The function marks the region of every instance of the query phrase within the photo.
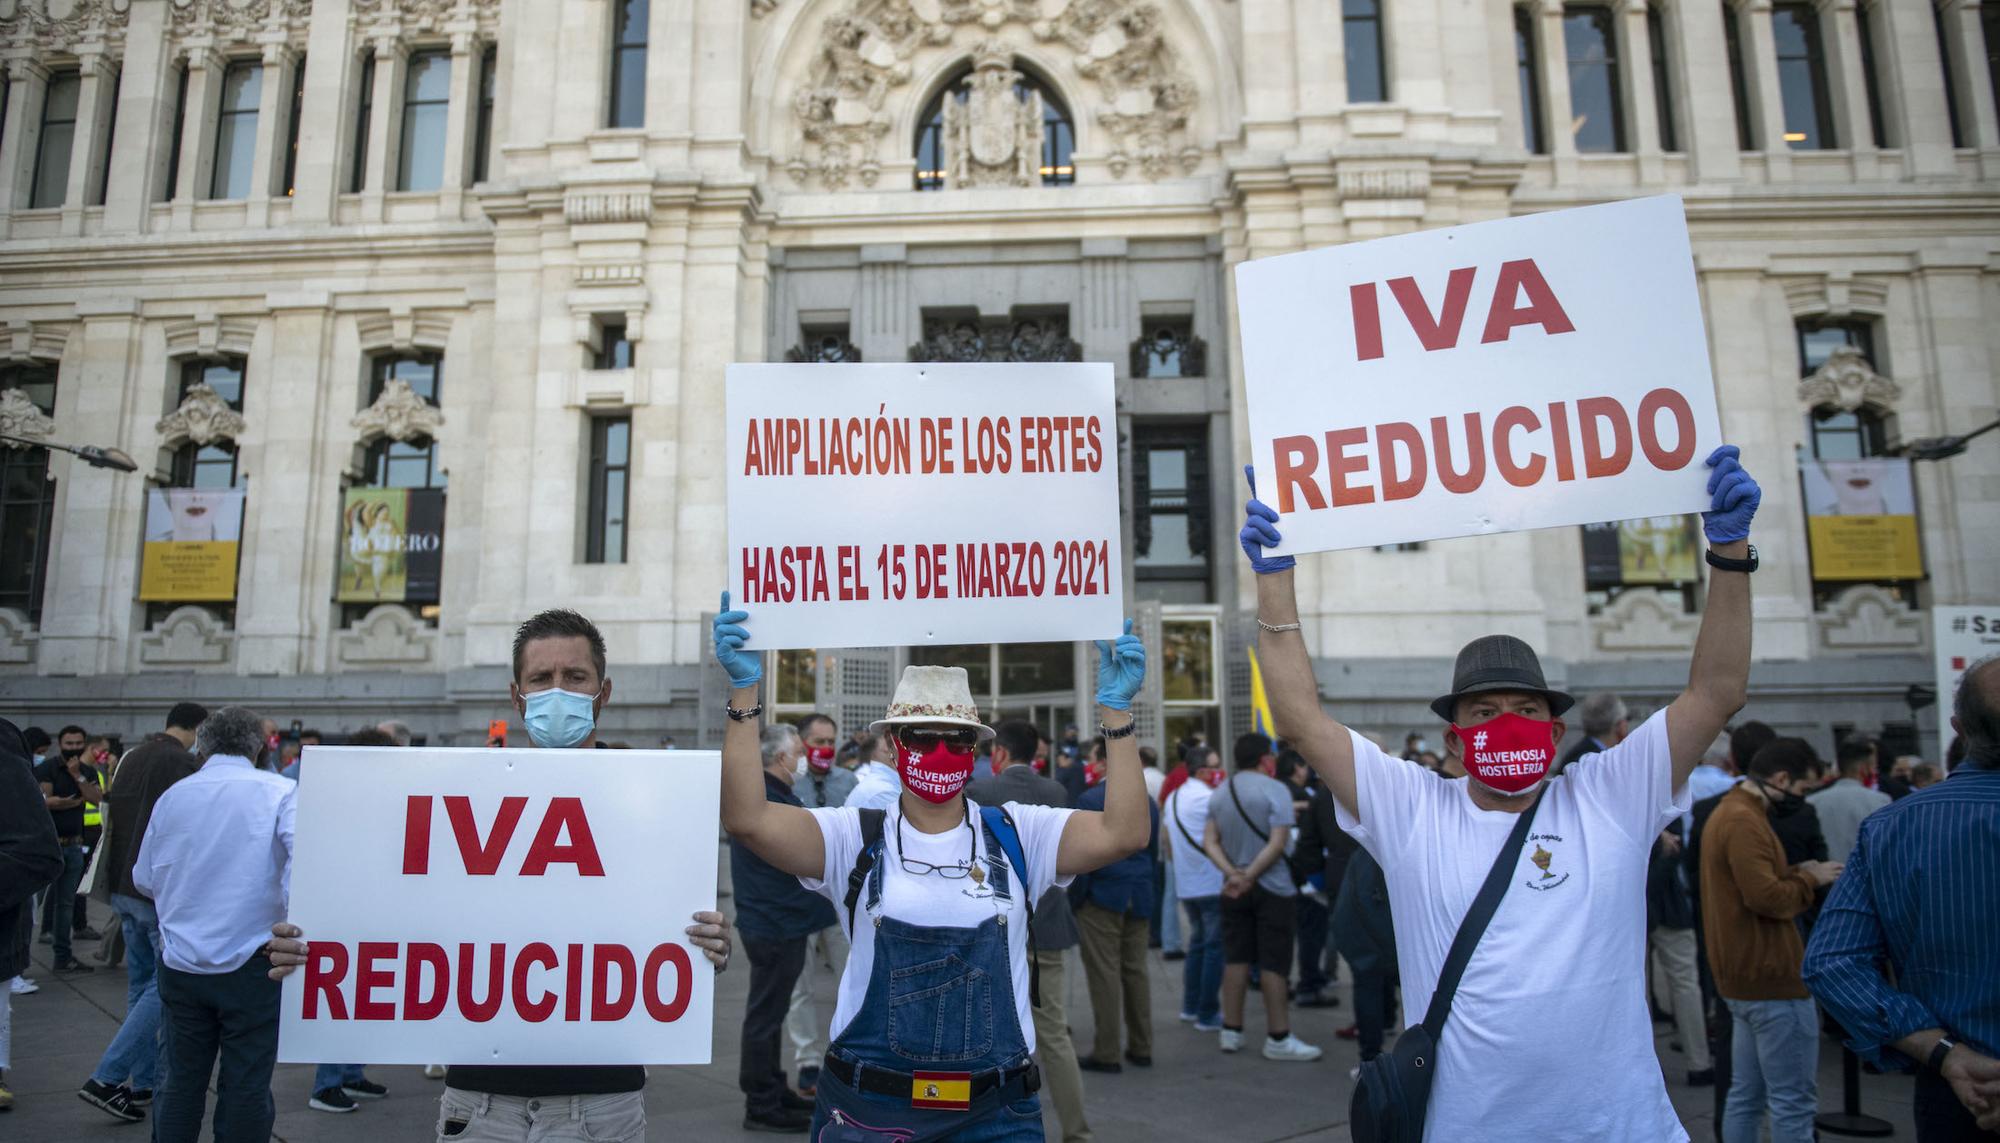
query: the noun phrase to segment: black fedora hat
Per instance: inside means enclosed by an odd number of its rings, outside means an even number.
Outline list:
[[[1548,687],[1535,650],[1518,638],[1507,635],[1489,635],[1474,640],[1461,649],[1456,659],[1451,691],[1433,701],[1430,709],[1448,724],[1454,721],[1457,701],[1466,695],[1497,691],[1524,691],[1542,694],[1549,701],[1551,717],[1560,716],[1575,703],[1572,695]]]

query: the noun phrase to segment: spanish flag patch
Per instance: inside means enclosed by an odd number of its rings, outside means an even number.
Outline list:
[[[912,1075],[911,1107],[918,1109],[969,1111],[971,1099],[971,1073],[917,1072]]]

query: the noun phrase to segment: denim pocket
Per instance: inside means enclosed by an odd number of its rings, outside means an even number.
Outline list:
[[[970,1061],[986,1055],[993,1041],[993,987],[989,975],[952,954],[937,960],[894,970],[890,974],[888,1025],[889,1047],[899,1057],[918,1062]]]

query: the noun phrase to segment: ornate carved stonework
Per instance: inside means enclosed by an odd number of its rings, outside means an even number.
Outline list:
[[[377,38],[448,33],[477,33],[480,38],[491,40],[498,32],[501,0],[351,0],[350,20],[354,26]]]
[[[237,440],[246,429],[245,419],[204,382],[190,386],[176,411],[156,423],[156,432],[160,435],[162,447],[172,448],[188,442],[203,446],[222,440]]]
[[[1927,643],[1928,624],[1921,616],[1880,585],[1862,584],[1847,589],[1831,601],[1815,618],[1821,646],[1828,651],[1921,651]]]
[[[151,630],[141,637],[139,653],[142,666],[212,668],[223,668],[230,662],[233,653],[234,635],[220,618],[206,608],[194,604],[175,608]]]
[[[650,219],[652,202],[650,192],[644,190],[630,191],[586,190],[573,189],[566,192],[563,200],[565,221],[573,224],[644,222]]]
[[[1204,339],[1193,335],[1187,320],[1148,322],[1143,336],[1131,343],[1129,350],[1129,373],[1132,378],[1163,377],[1199,378],[1206,376],[1206,344]]]
[[[32,49],[35,56],[75,53],[84,45],[95,44],[114,45],[123,41],[131,0],[0,0],[0,46]]]
[[[1684,652],[1692,647],[1699,625],[1699,616],[1686,614],[1679,595],[1640,588],[1622,591],[1603,611],[1589,619],[1594,643],[1599,651],[1615,654],[1630,653]]]
[[[36,441],[46,440],[54,430],[53,421],[36,406],[21,389],[11,388],[0,392],[0,435]],[[0,443],[10,448],[22,450],[33,446],[19,441],[10,440]]]
[[[1097,97],[1091,111],[1108,136],[1105,158],[1115,178],[1135,165],[1148,180],[1191,171],[1200,155],[1184,138],[1197,90],[1163,36],[1158,5],[1140,0],[853,0],[846,9],[825,21],[819,37],[823,47],[809,79],[796,93],[793,110],[800,138],[786,167],[797,180],[839,190],[855,179],[872,186],[885,155],[906,146],[911,140],[885,140],[894,119],[887,96],[912,78],[914,55],[950,44],[959,27],[983,28],[987,38],[979,50],[1005,51],[1003,32],[1018,26],[1038,40],[1068,52],[1076,72],[1095,84]]]
[[[944,126],[943,148],[948,187],[960,188],[990,186],[1030,186],[1038,183],[1043,143],[1043,107],[1040,94],[1030,90],[1025,101],[1016,97],[1015,86],[1024,77],[1012,67],[1012,52],[997,38],[983,41],[974,49],[975,66],[964,101],[948,97],[943,106]]]
[[[393,603],[373,607],[355,626],[340,633],[337,640],[339,664],[344,667],[413,669],[430,665],[435,649],[437,633],[422,623],[408,608]]]
[[[1080,343],[1070,338],[1067,316],[1051,315],[1008,318],[925,318],[922,341],[909,347],[909,361],[977,362],[1065,362],[1082,360]]]
[[[281,40],[294,33],[302,37],[310,20],[312,0],[169,0],[174,34],[182,37],[205,36],[219,44],[253,42],[274,35]]]
[[[805,331],[801,343],[787,350],[785,356],[787,363],[858,363],[863,360],[862,351],[849,340],[847,331],[843,328],[838,330]]]
[[[0,608],[0,664],[25,666],[34,663],[39,634],[25,612],[10,608]]]
[[[1892,411],[1900,395],[1900,387],[1893,381],[1874,372],[1861,352],[1852,346],[1843,346],[1834,350],[1820,368],[1800,383],[1797,392],[1800,401],[1809,408],[1830,407],[1851,412],[1866,407],[1883,412]]]
[[[444,420],[442,413],[422,398],[401,378],[391,378],[386,382],[380,395],[372,405],[352,418],[351,425],[359,431],[362,443],[367,444],[380,437],[386,437],[401,442],[435,437]]]

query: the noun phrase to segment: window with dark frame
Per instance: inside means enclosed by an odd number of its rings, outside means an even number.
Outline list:
[[[598,342],[595,350],[593,368],[600,370],[620,370],[632,368],[633,363],[633,347],[628,337],[626,320],[621,319],[608,319],[600,322]]]
[[[1031,92],[1041,96],[1043,124],[1042,156],[1038,171],[1042,186],[1073,185],[1075,176],[1073,157],[1075,137],[1073,120],[1066,104],[1051,86],[1016,63],[1023,78],[1013,86],[1016,99],[1025,103]],[[940,190],[946,187],[944,140],[944,109],[947,98],[962,104],[969,99],[972,68],[964,68],[939,90],[921,116],[914,151],[915,162],[914,187],[919,191]]]
[[[213,169],[208,198],[212,200],[242,200],[251,197],[253,190],[257,125],[264,72],[261,60],[231,61],[224,70],[221,101],[218,113]]]
[[[626,561],[626,525],[629,502],[630,446],[631,420],[628,416],[592,417],[589,469],[585,563],[622,563]]]
[[[1660,146],[1664,152],[1679,152],[1670,62],[1665,23],[1659,4],[1648,4],[1646,15]]]
[[[1784,126],[1784,142],[1793,150],[1824,150],[1838,146],[1834,131],[1818,5],[1808,1],[1773,4],[1771,14]]]
[[[1818,459],[1860,459],[1888,454],[1887,426],[1879,415],[1866,408],[1853,411],[1824,406],[1811,411],[1810,435],[1813,456]],[[1873,326],[1868,322],[1853,320],[1806,320],[1796,323],[1801,377],[1808,377],[1822,367],[1835,350],[1853,347],[1873,369],[1875,362]]]
[[[646,64],[648,38],[649,0],[615,0],[610,87],[607,111],[606,126],[613,128],[635,128],[645,126]]]
[[[2000,104],[2000,0],[1981,0],[1980,15],[1989,80],[1996,102]]]
[[[1195,335],[1192,316],[1184,315],[1148,317],[1141,322],[1141,335],[1129,348],[1129,377],[1148,379],[1171,378],[1199,378],[1207,375],[1206,341]]]
[[[1388,79],[1384,46],[1382,0],[1342,0],[1343,37],[1348,99],[1350,103],[1388,102]]]
[[[372,128],[372,118],[376,60],[373,51],[367,51],[364,56],[360,73],[352,165],[349,187],[350,193],[360,193],[366,189],[368,160]]]
[[[30,209],[60,208],[65,202],[76,132],[81,85],[81,75],[73,70],[52,74],[46,86],[40,133],[37,145],[29,205]]]
[[[283,193],[288,197],[295,195],[297,162],[303,105],[306,57],[302,54],[293,66],[291,91],[288,103],[287,133],[283,182]]]
[[[802,325],[800,343],[786,351],[785,360],[794,363],[858,363],[863,359],[860,349],[851,342],[849,324],[828,322]]]
[[[424,51],[411,54],[406,70],[396,188],[400,191],[436,191],[442,186],[451,79],[452,56],[448,51]]]
[[[1134,496],[1134,574],[1141,583],[1159,583],[1162,597],[1174,602],[1212,602],[1210,515],[1208,501],[1208,461],[1207,426],[1200,424],[1135,425],[1132,440]]]
[[[0,606],[26,613],[30,623],[40,623],[50,545],[57,483],[48,476],[48,450],[39,448],[14,448],[0,445]],[[57,373],[54,365],[32,364],[0,367],[0,390],[19,388],[46,416],[54,413]]]
[[[95,174],[95,181],[88,193],[88,205],[101,206],[105,204],[111,173],[113,151],[118,123],[118,106],[122,84],[122,69],[113,74],[103,153],[104,161]],[[4,108],[0,108],[0,115],[4,115]]]
[[[170,478],[172,487],[211,489],[234,488],[238,482],[238,450],[234,442],[217,441],[204,445],[186,442],[173,455]],[[244,409],[246,362],[240,357],[182,359],[180,366],[178,397],[183,401],[194,386],[204,383],[233,410],[240,412]]]
[[[1882,100],[1882,95],[1876,55],[1877,5],[1859,3],[1854,8],[1857,39],[1872,142],[1876,148],[1885,148],[1889,146]]]
[[[439,464],[438,442],[426,437],[401,442],[383,436],[372,442],[365,450],[361,483],[368,486],[394,488],[444,488],[448,484]],[[374,404],[391,379],[404,381],[418,397],[435,407],[439,402],[443,356],[433,350],[412,353],[384,354],[372,358],[369,403]]]
[[[1564,7],[1563,21],[1565,54],[1571,97],[1572,131],[1578,153],[1621,153],[1627,150],[1623,117],[1614,11],[1606,4],[1571,4]]]
[[[1546,154],[1548,150],[1541,103],[1536,27],[1534,14],[1527,7],[1516,7],[1514,11],[1515,41],[1522,116],[1524,147],[1532,154]]]
[[[1954,148],[1963,148],[1968,145],[1964,129],[1956,82],[1956,63],[1945,22],[1947,18],[1944,6],[1931,5],[1938,45],[1951,142]],[[1982,27],[1988,29],[1993,18],[1982,4]],[[1992,59],[1993,41],[1989,33],[1987,37],[1990,68]]]
[[[1741,43],[1740,15],[1730,0],[1721,0],[1725,45],[1740,151],[1756,150],[1751,109],[1751,104]]]
[[[497,83],[497,46],[488,43],[480,55],[480,95],[476,122],[473,184],[487,181],[490,173],[490,158]]]
[[[155,201],[171,201],[176,195],[185,124],[187,92],[189,78],[187,66],[178,68],[176,103],[172,127],[165,183]]]

